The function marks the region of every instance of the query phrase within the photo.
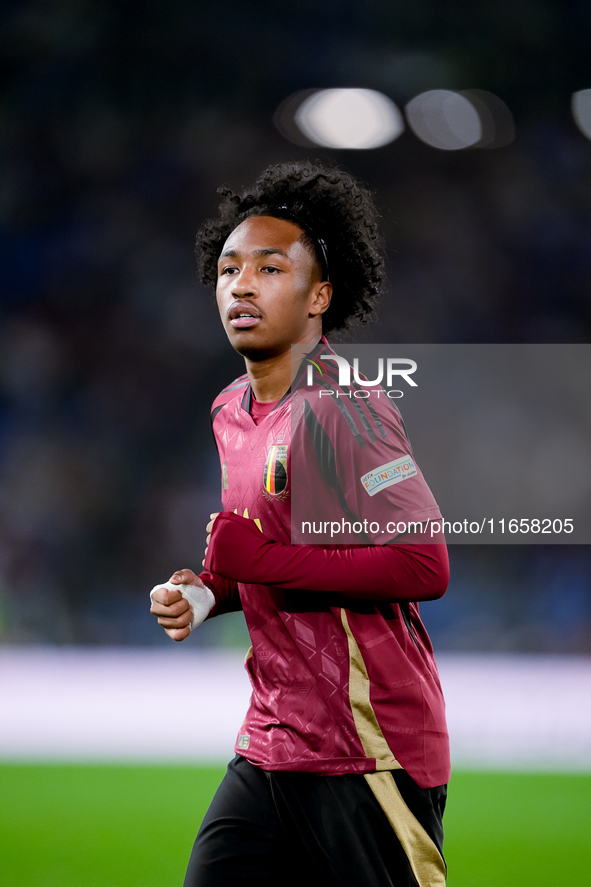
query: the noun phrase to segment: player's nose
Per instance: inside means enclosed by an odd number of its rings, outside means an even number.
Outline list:
[[[251,273],[246,269],[242,269],[240,274],[234,276],[232,283],[232,293],[235,297],[256,296],[256,288],[252,273]]]

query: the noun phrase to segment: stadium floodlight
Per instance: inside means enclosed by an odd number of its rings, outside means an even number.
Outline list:
[[[581,132],[589,139],[591,139],[591,89],[584,89],[573,93],[571,100],[571,107],[574,120]]]
[[[458,150],[468,148],[496,148],[510,144],[515,138],[515,128],[511,112],[499,97],[484,90],[474,89],[459,91],[437,89],[422,93],[413,98],[406,106],[405,111],[409,126],[420,139],[431,146],[443,150]]]
[[[469,98],[458,92],[441,89],[426,91],[413,98],[405,107],[406,118],[411,129],[421,140],[433,147],[444,150],[458,150],[476,145],[482,139],[483,129],[479,113]]]
[[[330,148],[364,150],[378,148],[391,142],[400,136],[404,129],[403,117],[397,106],[386,96],[374,90],[355,88],[335,88],[297,94],[283,103],[275,117],[277,127],[293,141],[299,141],[287,117],[292,119],[307,143]]]
[[[511,112],[505,103],[497,96],[487,91],[479,89],[461,90],[460,95],[469,100],[479,115],[482,134],[480,140],[471,146],[475,148],[496,148],[503,147],[513,142],[515,138],[515,125]]]

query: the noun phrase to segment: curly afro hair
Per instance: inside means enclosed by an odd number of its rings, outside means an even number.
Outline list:
[[[324,272],[328,271],[334,292],[330,307],[323,316],[323,333],[348,329],[357,321],[364,323],[371,317],[384,280],[383,244],[378,232],[378,214],[370,192],[347,172],[311,161],[298,161],[278,164],[268,167],[251,187],[238,194],[226,187],[218,189],[223,198],[220,205],[218,218],[206,221],[198,232],[196,245],[201,277],[204,284],[215,288],[217,280],[217,264],[223,245],[230,234],[243,220],[256,215],[267,215],[292,221],[304,230],[304,244],[311,249]]]

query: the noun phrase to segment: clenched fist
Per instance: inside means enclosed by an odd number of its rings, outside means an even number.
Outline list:
[[[151,593],[152,604],[149,612],[158,616],[158,624],[162,626],[169,637],[176,641],[182,641],[189,635],[192,629],[203,622],[215,604],[215,599],[212,593],[195,573],[187,568],[176,572],[172,575],[168,583],[159,586],[155,586]]]

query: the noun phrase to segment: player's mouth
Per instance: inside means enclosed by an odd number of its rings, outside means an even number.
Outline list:
[[[248,329],[260,322],[261,318],[260,312],[253,306],[236,304],[229,309],[228,315],[231,325],[236,329]]]

